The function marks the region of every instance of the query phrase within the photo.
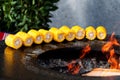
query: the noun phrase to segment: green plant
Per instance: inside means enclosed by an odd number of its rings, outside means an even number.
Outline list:
[[[55,3],[56,3],[60,0],[1,0],[0,3],[0,31],[15,32],[22,30],[23,31],[27,31],[31,29],[41,29],[39,28],[49,29],[49,24],[47,23],[51,22],[50,18],[52,17],[51,11],[55,11],[58,8]]]

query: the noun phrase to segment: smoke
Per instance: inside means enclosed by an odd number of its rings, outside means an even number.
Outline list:
[[[120,26],[119,28],[120,22],[120,0],[60,0],[57,5],[58,5],[59,9],[57,11],[53,12],[54,17],[52,19],[51,17],[52,23],[50,23],[50,26],[54,26],[59,27],[63,25],[67,25],[71,27],[71,26],[75,25],[79,25],[85,28],[87,26],[91,25],[95,27],[99,25],[102,25],[106,27],[109,35],[110,34],[113,32],[114,32],[118,35],[120,34],[120,30],[119,32]]]

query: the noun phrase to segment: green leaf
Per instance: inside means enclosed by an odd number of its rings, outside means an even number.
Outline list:
[[[6,6],[4,5],[2,7],[4,12],[5,10],[6,12]]]
[[[36,4],[35,3],[35,0],[32,0],[32,5]]]
[[[14,1],[10,2],[11,5],[15,5],[17,2],[18,1]]]
[[[10,14],[8,16],[11,22],[13,21],[13,20]]]
[[[25,24],[24,26],[24,30],[27,31],[28,29],[28,24]]]

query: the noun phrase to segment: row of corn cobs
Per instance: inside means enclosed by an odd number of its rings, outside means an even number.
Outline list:
[[[107,32],[104,26],[99,26],[95,29],[93,26],[89,26],[85,28],[85,29],[80,26],[76,25],[78,26],[72,26],[72,28],[67,27],[69,26],[64,25],[64,26],[59,27],[61,28],[52,27],[48,30],[43,29],[37,30],[32,29],[30,30],[26,33],[27,32],[22,32],[20,31],[15,34],[10,34],[6,37],[5,41],[6,45],[15,49],[17,49],[21,47],[22,45],[26,46],[30,46],[34,43],[36,44],[40,44],[44,41],[45,43],[49,43],[53,40],[57,42],[62,42],[66,39],[67,41],[71,41],[75,39],[80,40],[84,39],[85,37],[89,40],[93,40],[97,37],[100,40],[102,40],[106,38]]]

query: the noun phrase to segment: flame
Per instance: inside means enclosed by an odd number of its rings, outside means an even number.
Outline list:
[[[78,74],[80,70],[81,66],[80,64],[80,60],[78,58],[78,61],[76,60],[71,61],[67,66],[68,67],[68,71],[72,73],[73,74]],[[81,54],[80,59],[83,59],[86,54],[90,52],[91,48],[88,44],[82,51],[82,56]]]
[[[78,74],[80,70],[80,65],[78,64],[75,63],[77,62],[68,64],[68,68],[69,72],[71,72],[73,74]]]
[[[111,66],[109,67],[112,69],[118,69],[119,67],[119,63],[117,59],[115,57],[115,52],[113,48],[111,51],[110,49],[110,56],[108,60],[108,62],[109,62]]]
[[[115,52],[115,51],[113,47],[115,45],[116,46],[120,46],[120,45],[117,40],[114,36],[115,36],[115,33],[112,33],[112,34],[109,41],[102,47],[102,51],[103,53],[108,52],[109,52],[109,58],[107,54],[106,56],[108,59],[108,63],[110,63],[110,69],[119,69],[119,62],[116,58],[115,55],[116,57]]]
[[[120,46],[120,45],[115,37],[114,38],[115,33],[113,32],[111,36],[109,41],[102,47],[102,52],[104,53],[109,51],[114,45],[119,46]]]
[[[119,60],[116,56],[116,55],[115,51],[114,46],[120,46],[120,45],[117,40],[114,36],[115,36],[115,33],[112,33],[112,34],[109,41],[104,45],[102,47],[102,51],[106,56],[108,60],[108,62],[110,65],[110,70],[119,69],[120,69],[120,62],[119,64],[120,61],[120,57]],[[71,61],[67,66],[68,67],[68,71],[72,73],[73,74],[78,74],[81,69],[81,68],[84,66],[79,63],[82,63],[81,60],[82,59],[86,56],[85,55],[89,53],[91,49],[90,45],[88,43],[88,45],[84,47],[80,56],[79,59]],[[107,53],[107,54],[104,53],[108,52]]]
[[[113,32],[110,38],[110,41],[114,44],[112,45],[120,46],[120,45],[115,37],[115,33]]]
[[[91,48],[89,45],[89,43],[82,51],[82,56],[81,54],[80,59],[83,59],[86,54],[90,52]]]

